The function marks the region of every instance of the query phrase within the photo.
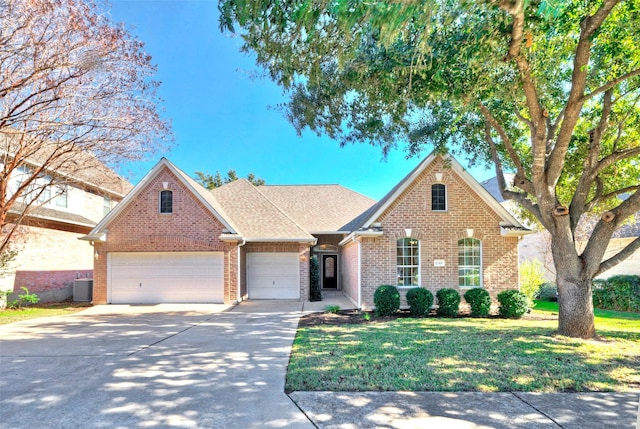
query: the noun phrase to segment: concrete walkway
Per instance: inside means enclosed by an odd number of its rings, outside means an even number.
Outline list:
[[[318,428],[329,429],[393,428],[498,429],[520,428],[525,429],[594,429],[617,428],[640,429],[640,423],[637,419],[639,393],[533,393],[423,392],[292,392],[290,396]]]

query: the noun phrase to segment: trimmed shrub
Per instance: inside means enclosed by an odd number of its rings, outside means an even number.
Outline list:
[[[610,278],[605,281],[599,281],[597,280],[593,282],[593,304],[595,308],[623,311],[640,312],[640,277],[633,275],[618,275]]]
[[[412,316],[424,316],[428,314],[433,303],[434,299],[433,294],[428,290],[420,287],[416,287],[408,290],[406,294],[406,299],[409,306],[409,309]]]
[[[458,315],[459,310],[459,306],[461,298],[457,290],[449,288],[444,288],[439,290],[436,294],[437,301],[438,305],[438,309],[437,311],[439,315],[447,317],[453,317]]]
[[[503,318],[520,318],[527,312],[529,304],[529,300],[527,296],[521,292],[516,290],[506,290],[498,294],[497,298],[500,304],[499,313]]]
[[[310,260],[310,294],[309,301],[321,301],[322,297],[320,284],[319,263],[317,257],[313,256]]]
[[[465,301],[470,305],[471,309],[471,316],[476,317],[486,317],[489,315],[491,303],[491,298],[489,292],[482,288],[473,288],[466,291],[464,295]]]
[[[395,286],[389,285],[383,285],[378,287],[374,293],[374,298],[375,312],[377,316],[390,316],[397,312],[400,306],[400,295],[398,290]]]
[[[540,300],[553,302],[557,301],[557,287],[555,283],[551,282],[546,282],[541,285],[537,292],[536,299]]]

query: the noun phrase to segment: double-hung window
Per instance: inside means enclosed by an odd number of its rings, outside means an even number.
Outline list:
[[[404,238],[397,241],[397,286],[419,286],[420,257],[419,252],[419,240],[412,238]]]
[[[446,185],[437,183],[431,186],[431,195],[432,211],[447,211]]]
[[[481,260],[481,241],[474,238],[465,238],[458,241],[458,256],[459,286],[461,287],[482,287]]]
[[[159,212],[162,214],[171,214],[173,211],[173,198],[172,191],[168,190],[164,190],[160,192],[160,203]]]

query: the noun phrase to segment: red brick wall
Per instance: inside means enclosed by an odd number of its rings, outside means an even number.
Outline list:
[[[358,255],[358,249],[360,245],[358,242],[352,242],[342,247],[341,260],[341,264],[342,270],[341,275],[342,289],[343,293],[356,303],[358,302],[358,268],[359,264]]]
[[[235,243],[226,243],[219,240],[223,226],[209,211],[168,169],[164,169],[142,189],[135,199],[107,225],[107,242],[94,244],[99,255],[94,264],[94,303],[107,303],[107,252],[167,252],[190,251],[224,251],[224,302],[234,302],[237,298],[237,289],[238,257]],[[159,194],[163,189],[163,182],[168,182],[168,189],[173,192],[173,214],[159,214]]]
[[[459,289],[462,294],[467,290],[458,288],[458,239],[470,235],[482,241],[483,285],[491,294],[494,299],[497,293],[505,289],[518,288],[517,238],[500,236],[500,217],[452,170],[444,166],[441,159],[436,159],[392,205],[379,217],[384,233],[382,237],[362,239],[362,305],[368,308],[373,307],[373,294],[376,288],[383,284],[396,285],[396,243],[398,239],[410,236],[420,240],[420,257],[421,267],[420,286],[427,288],[434,293],[442,287]],[[431,207],[431,187],[432,183],[444,183],[447,187],[447,198],[448,208],[446,212],[432,212]],[[434,260],[445,260],[445,267],[434,267]],[[438,182],[435,176],[436,171],[442,173],[442,180]]]
[[[93,270],[64,270],[30,271],[18,270],[15,275],[14,292],[21,292],[21,287],[27,287],[30,293],[34,293],[62,289],[71,285],[78,278],[83,279],[92,278]]]

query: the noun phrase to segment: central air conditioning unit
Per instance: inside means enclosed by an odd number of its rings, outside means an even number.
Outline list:
[[[79,279],[74,281],[73,288],[73,302],[92,302],[93,283],[93,279]]]

